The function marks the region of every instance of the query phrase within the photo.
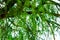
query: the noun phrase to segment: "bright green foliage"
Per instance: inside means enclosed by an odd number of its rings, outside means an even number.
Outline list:
[[[59,18],[60,14],[57,12],[60,11],[59,6],[60,8],[60,4],[55,2],[56,1],[50,0],[3,0],[1,1],[0,2],[0,3],[2,6],[4,1],[5,5],[4,3],[5,7],[0,7],[0,40],[38,40],[38,33],[39,35],[39,36],[45,33],[46,32],[47,32],[53,35],[54,40],[55,40],[55,38],[54,34],[55,28],[59,29],[60,27],[59,28],[60,24],[57,23],[56,20],[58,16]]]

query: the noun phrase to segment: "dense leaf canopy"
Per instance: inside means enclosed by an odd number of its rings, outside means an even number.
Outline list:
[[[60,29],[60,24],[56,22],[59,21],[56,19],[60,17],[60,3],[56,2],[52,0],[0,0],[0,39],[3,40],[49,40],[47,39],[41,38],[41,35],[47,33],[49,34],[47,34],[48,38],[47,36],[48,39],[49,35],[53,35],[53,40],[55,40],[55,35],[54,31]]]

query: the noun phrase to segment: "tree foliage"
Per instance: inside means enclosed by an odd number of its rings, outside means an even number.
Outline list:
[[[0,5],[1,3],[0,8],[0,39],[3,40],[40,40],[38,39],[40,35],[41,35],[46,32],[47,32],[53,35],[54,40],[55,40],[55,35],[54,34],[55,28],[60,29],[59,25],[60,26],[60,24],[57,23],[56,21],[57,17],[60,17],[59,10],[60,12],[60,4],[52,0],[0,0]],[[39,36],[38,35],[39,33]]]

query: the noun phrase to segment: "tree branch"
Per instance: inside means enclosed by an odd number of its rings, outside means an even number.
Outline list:
[[[2,13],[1,15],[0,13],[0,19],[1,19],[5,18],[8,13],[9,9],[17,2],[14,0],[12,0],[8,3],[7,3],[5,7],[1,9]],[[8,1],[6,0],[2,0],[6,2]]]
[[[60,4],[56,2],[50,0],[50,2],[51,2],[56,5],[60,6]]]

